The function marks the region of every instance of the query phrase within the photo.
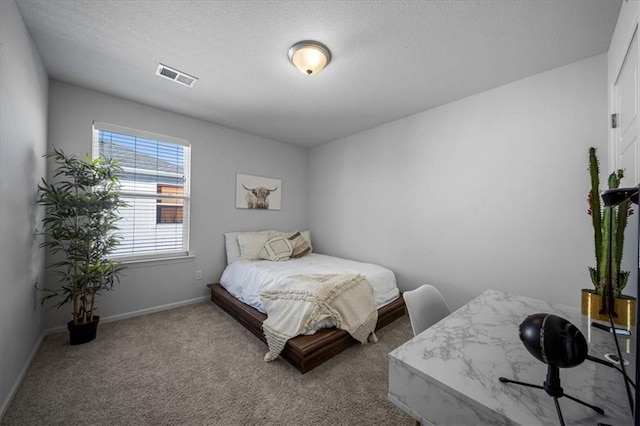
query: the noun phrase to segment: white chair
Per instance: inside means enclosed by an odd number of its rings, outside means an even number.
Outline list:
[[[403,295],[413,331],[414,335],[417,335],[445,317],[450,314],[450,310],[446,302],[440,292],[434,287],[430,285],[423,285],[414,290],[404,292]]]

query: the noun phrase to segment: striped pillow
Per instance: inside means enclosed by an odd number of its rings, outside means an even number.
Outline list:
[[[311,252],[311,248],[306,240],[298,230],[292,235],[287,238],[292,242],[293,246],[293,251],[290,257],[293,258],[300,258]]]

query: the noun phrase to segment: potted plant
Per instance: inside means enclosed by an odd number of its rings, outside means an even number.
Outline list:
[[[95,315],[97,295],[103,290],[111,290],[115,281],[119,281],[118,275],[124,268],[120,263],[109,258],[109,254],[119,244],[116,223],[119,219],[116,210],[126,204],[120,200],[118,175],[122,170],[117,161],[103,157],[92,159],[88,156],[83,160],[67,155],[59,148],[44,156],[53,159],[55,166],[54,183],[43,179],[38,188],[38,203],[46,207],[42,234],[46,237],[41,247],[46,247],[54,260],[48,265],[59,279],[59,284],[53,288],[35,288],[46,293],[40,300],[42,306],[51,299],[57,299],[58,309],[69,302],[72,306],[72,319],[68,324],[71,345],[86,343],[95,338],[99,316]]]
[[[633,212],[627,200],[617,206],[603,207],[600,199],[599,162],[596,155],[596,148],[590,147],[589,152],[589,168],[591,184],[591,188],[588,194],[588,213],[591,217],[594,230],[594,243],[596,262],[596,266],[588,268],[590,277],[595,289],[582,289],[582,313],[598,320],[608,320],[608,314],[607,297],[602,296],[608,294],[610,284],[615,299],[614,308],[614,323],[628,326],[635,325],[635,299],[621,294],[626,285],[630,272],[621,270],[621,266],[624,244],[624,234],[627,223],[627,219]],[[620,169],[608,175],[608,188],[618,188],[621,180],[624,176],[624,171]],[[609,276],[613,277],[609,284]]]

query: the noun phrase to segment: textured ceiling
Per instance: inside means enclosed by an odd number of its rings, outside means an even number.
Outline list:
[[[171,1],[17,0],[18,6],[39,51],[50,77],[295,145],[310,146],[335,139],[575,61],[607,51],[622,0],[610,1],[330,1]],[[334,58],[327,68],[315,76],[305,76],[288,62],[287,53],[291,44],[304,39],[316,39],[328,46]],[[196,86],[190,89],[154,75],[159,62],[200,78]]]

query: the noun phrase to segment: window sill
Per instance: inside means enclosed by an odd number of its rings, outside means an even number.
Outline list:
[[[153,266],[151,265],[162,263],[162,264],[173,263],[179,263],[191,261],[195,260],[195,255],[191,254],[184,256],[164,257],[160,258],[138,259],[119,259],[121,264],[129,268],[134,267]]]

